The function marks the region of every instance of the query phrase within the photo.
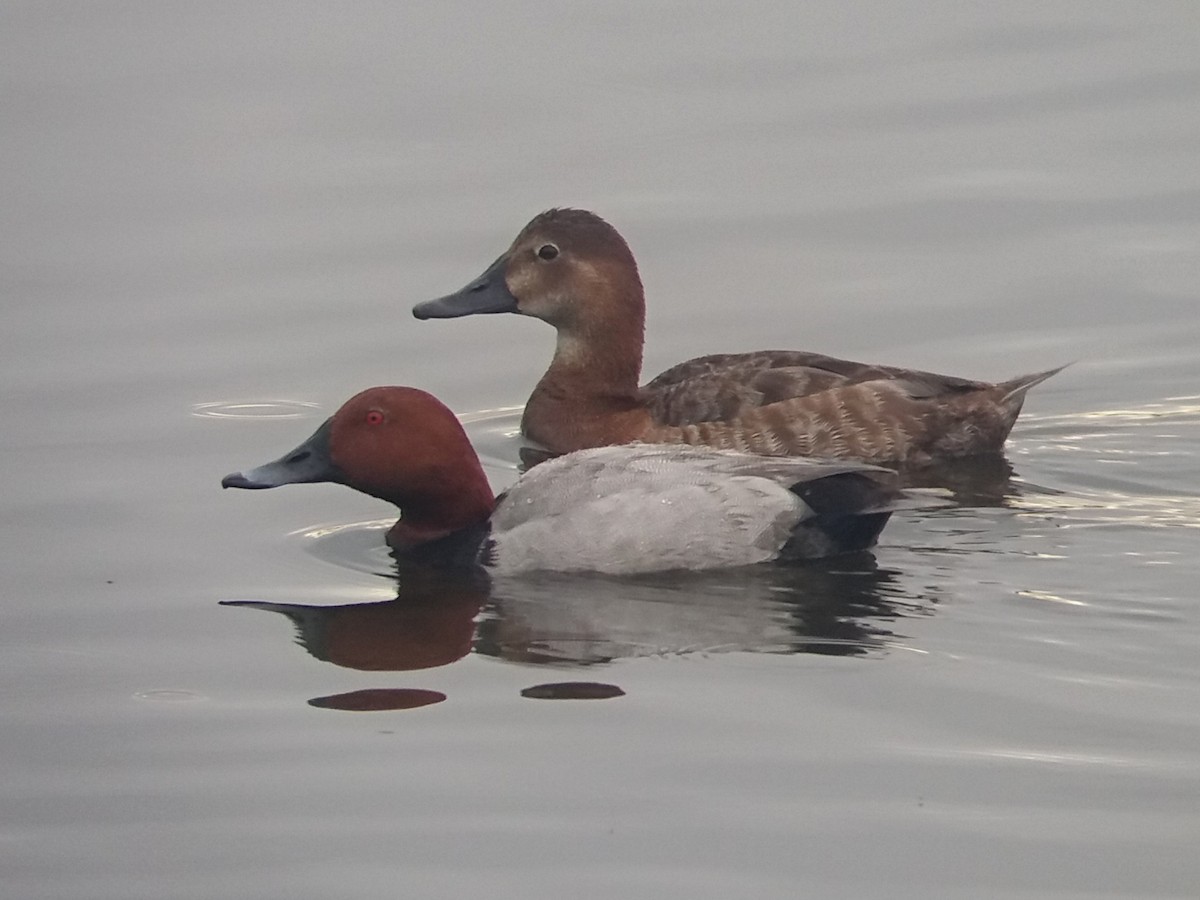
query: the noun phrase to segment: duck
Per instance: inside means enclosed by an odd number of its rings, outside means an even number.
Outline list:
[[[644,339],[645,298],[637,264],[627,242],[608,222],[586,209],[554,208],[535,216],[484,273],[457,292],[413,306],[413,315],[420,320],[512,312],[540,319],[557,329],[555,356],[523,407],[521,434],[552,453],[633,442],[689,444],[767,455],[853,459],[881,465],[920,467],[955,458],[1000,453],[1029,390],[1065,368],[1056,368],[995,383],[890,366],[866,364],[804,351],[777,350],[706,355],[680,363],[639,387]]]
[[[773,458],[693,446],[640,444],[591,448],[551,459],[526,471],[510,489],[496,497],[467,435],[455,414],[431,394],[408,386],[367,388],[347,401],[303,443],[275,461],[224,476],[222,488],[263,489],[294,483],[337,482],[397,506],[401,516],[385,537],[398,561],[445,569],[478,570],[499,575],[554,571],[618,575],[685,569],[694,570],[813,559],[865,550],[873,546],[899,498],[894,471],[851,461]]]

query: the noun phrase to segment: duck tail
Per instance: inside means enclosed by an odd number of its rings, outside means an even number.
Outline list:
[[[815,514],[797,524],[780,553],[782,559],[812,559],[862,551],[874,546],[880,533],[890,518],[898,495],[893,483],[882,480],[877,476],[854,472],[845,472],[797,484],[791,488]]]
[[[1068,363],[1058,367],[1033,374],[1021,376],[1002,383],[998,386],[1004,391],[1000,401],[1005,404],[1015,401],[1019,403],[1023,400],[1026,393],[1032,388],[1062,371],[1073,363]]]

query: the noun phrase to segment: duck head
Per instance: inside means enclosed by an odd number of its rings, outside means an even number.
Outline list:
[[[293,483],[335,482],[397,505],[401,511],[401,519],[388,534],[388,544],[398,548],[415,547],[487,520],[494,506],[494,498],[477,456],[455,415],[429,393],[406,387],[376,387],[365,390],[349,400],[309,438],[285,456],[261,466],[224,476],[222,488],[265,489]]]
[[[637,439],[650,423],[639,387],[644,335],[644,294],[636,263],[627,243],[613,227],[590,211],[554,208],[533,218],[507,250],[479,277],[458,292],[413,307],[416,318],[450,318],[480,313],[513,312],[541,319],[557,329],[556,348],[549,368],[535,387],[522,418],[521,433],[557,452]]]
[[[561,329],[585,326],[594,307],[603,305],[601,312],[610,312],[635,322],[640,330],[644,315],[644,295],[636,263],[624,238],[610,225],[592,212],[575,209],[551,209],[538,215],[524,227],[511,246],[477,278],[457,292],[415,305],[412,312],[417,319],[450,318],[474,314],[512,312],[539,318]]]

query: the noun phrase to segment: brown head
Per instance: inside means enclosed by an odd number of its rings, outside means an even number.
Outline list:
[[[551,209],[536,216],[520,233],[510,247],[483,274],[458,292],[416,305],[412,311],[418,319],[449,318],[482,313],[513,312],[542,319],[559,330],[559,354],[569,356],[578,349],[589,365],[616,364],[623,376],[632,364],[634,382],[639,374],[644,327],[644,295],[636,263],[627,243],[613,227],[592,212],[575,209]]]
[[[455,415],[429,393],[406,387],[374,387],[353,396],[304,443],[280,459],[253,469],[229,475],[222,480],[222,487],[268,488],[290,483],[337,482],[399,506],[403,517],[388,538],[393,545],[412,545],[437,538],[488,519],[495,501],[477,456]]]

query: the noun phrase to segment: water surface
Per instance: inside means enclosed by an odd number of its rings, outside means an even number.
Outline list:
[[[1200,68],[1195,51],[1200,18],[1194,5],[629,5],[265,4],[9,4],[1,14],[4,224],[0,361],[4,382],[4,629],[0,629],[3,895],[21,898],[454,897],[483,892],[580,897],[1195,897],[1200,879],[1200,615],[1196,603],[1200,428]],[[498,490],[517,476],[516,413],[553,348],[547,326],[514,316],[417,323],[408,309],[477,275],[534,213],[555,204],[595,208],[631,240],[650,298],[645,375],[699,353],[785,346],[995,380],[1076,361],[1032,393],[1007,450],[1012,473],[965,472],[949,494],[895,515],[874,555],[809,567],[628,581],[544,576],[491,586],[397,577],[381,544],[388,508],[335,486],[221,493],[220,476],[290,449],[351,393],[372,384],[418,384],[462,413]]]

